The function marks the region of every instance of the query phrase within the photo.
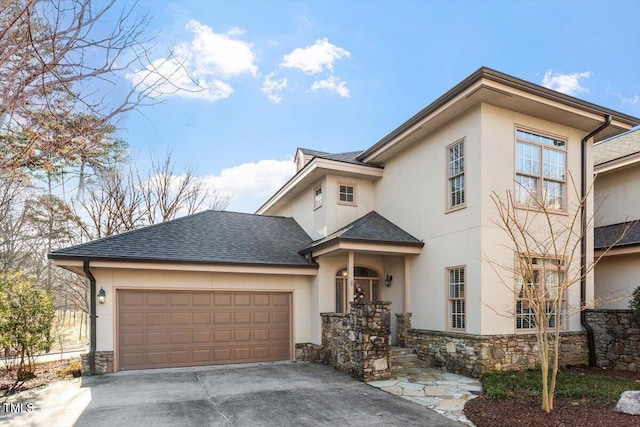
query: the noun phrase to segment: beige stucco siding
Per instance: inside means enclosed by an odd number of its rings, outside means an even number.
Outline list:
[[[91,268],[97,282],[97,289],[103,288],[107,295],[107,302],[97,305],[97,351],[113,351],[116,339],[115,334],[117,327],[115,320],[116,304],[115,292],[119,289],[197,290],[225,290],[280,291],[292,293],[293,333],[294,342],[309,342],[313,322],[319,323],[319,317],[310,315],[310,284],[312,277],[280,275],[270,275],[231,273],[168,271],[147,270]]]
[[[595,298],[598,303],[596,308],[601,309],[628,309],[631,295],[634,289],[640,285],[640,253],[623,255],[605,256],[597,265],[595,271]]]
[[[596,227],[601,226],[626,222],[640,219],[640,163],[636,163],[635,165],[596,175],[595,188],[595,200],[596,212],[595,221]]]
[[[480,223],[479,207],[480,199],[479,187],[480,166],[477,161],[480,153],[480,108],[467,113],[398,154],[385,163],[384,177],[375,183],[375,209],[382,215],[419,239],[424,240],[425,246],[421,254],[409,259],[407,276],[410,292],[408,297],[409,309],[413,314],[413,327],[424,329],[447,330],[447,302],[445,272],[446,267],[465,265],[467,278],[467,333],[479,333],[479,283]],[[466,208],[446,214],[447,195],[446,158],[446,146],[464,138],[465,150]]]
[[[327,236],[327,211],[326,207],[327,199],[326,193],[327,189],[326,176],[315,182],[307,189],[298,194],[297,196],[275,212],[269,212],[270,215],[289,217],[293,217],[306,233],[314,240]],[[314,189],[322,185],[323,200],[323,204],[320,208],[314,209]]]
[[[489,105],[482,104],[482,147],[480,160],[482,164],[481,185],[481,205],[482,239],[481,252],[484,260],[481,265],[482,292],[480,297],[482,316],[481,333],[486,334],[514,333],[515,329],[513,317],[514,301],[512,274],[495,264],[515,263],[513,252],[508,248],[513,247],[506,233],[496,226],[497,210],[489,195],[495,192],[503,198],[506,191],[515,191],[515,131],[519,126],[531,131],[559,137],[567,141],[567,170],[579,189],[581,172],[581,140],[584,136],[585,132]],[[553,215],[555,221],[571,221],[573,213],[571,207],[576,205],[577,197],[568,176],[567,181],[566,204],[569,208],[567,214]],[[578,282],[568,291],[568,306],[578,306],[580,301],[580,286]],[[530,229],[546,233],[544,217],[540,214],[534,221]],[[579,315],[573,315],[567,325],[569,330],[580,330]],[[593,278],[589,275],[586,287],[590,290],[587,299],[592,299]],[[575,258],[573,268],[579,268],[579,248]],[[589,263],[593,258],[592,248],[587,255]],[[590,236],[587,248],[594,247]],[[588,210],[592,212],[592,202]],[[587,176],[591,176],[591,169]]]

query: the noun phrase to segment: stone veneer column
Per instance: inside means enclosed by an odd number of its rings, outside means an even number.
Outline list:
[[[376,302],[372,303],[351,303],[351,311],[347,313],[322,313],[322,341],[325,363],[362,381],[369,381],[389,378],[391,374],[389,365],[390,351],[390,302]]]
[[[114,372],[114,353],[111,351],[99,351],[95,353],[95,374],[97,375]],[[81,371],[83,376],[90,375],[89,360],[89,353],[81,354]]]
[[[396,315],[397,320],[396,324],[397,340],[397,345],[401,347],[408,347],[408,332],[411,327],[411,321],[412,313],[400,313]]]

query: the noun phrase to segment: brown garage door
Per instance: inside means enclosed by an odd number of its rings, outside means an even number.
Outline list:
[[[118,290],[118,364],[120,370],[252,362],[286,360],[290,359],[290,294],[281,292],[161,291]]]

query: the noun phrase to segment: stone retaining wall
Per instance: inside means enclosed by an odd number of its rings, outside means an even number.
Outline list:
[[[586,322],[592,327],[594,334],[597,365],[605,368],[640,372],[640,321],[634,318],[631,310],[586,310]]]
[[[95,374],[97,375],[114,372],[114,353],[111,351],[103,351],[101,352],[95,352]],[[81,371],[83,376],[90,375],[89,353],[81,354]]]
[[[317,363],[324,363],[324,352],[322,346],[317,344],[309,343],[296,343],[296,347],[295,356],[296,361],[307,361]]]
[[[372,303],[351,303],[351,313],[322,313],[322,345],[325,363],[362,381],[369,381],[390,378],[391,374],[389,365],[390,351],[390,302],[376,302]]]

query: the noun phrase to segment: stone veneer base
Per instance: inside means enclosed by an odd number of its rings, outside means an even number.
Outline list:
[[[595,345],[597,366],[613,369],[640,372],[640,319],[635,319],[631,310],[586,310],[586,321],[593,328]]]
[[[113,351],[100,351],[95,353],[95,374],[97,375],[114,372],[114,355]],[[81,365],[82,375],[85,376],[90,375],[89,353],[81,354]]]

